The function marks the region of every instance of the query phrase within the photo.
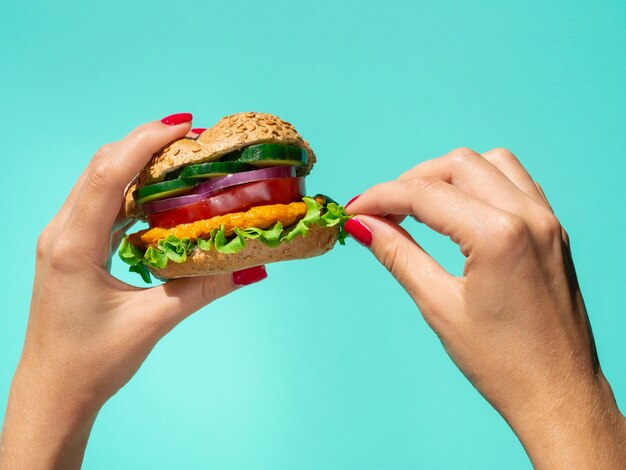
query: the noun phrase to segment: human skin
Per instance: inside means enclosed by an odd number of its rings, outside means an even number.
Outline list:
[[[518,436],[534,466],[541,469],[624,469],[626,465],[626,420],[617,407],[611,388],[601,371],[585,307],[572,261],[568,239],[543,192],[512,153],[501,148],[481,154],[462,147],[442,157],[421,163],[398,178],[372,187],[349,203],[347,213],[357,215],[346,224],[346,231],[370,249],[412,297],[426,321],[438,336],[453,361],[476,388],[499,412]],[[466,259],[462,278],[449,275],[398,223],[406,216],[411,216],[457,243]]]
[[[511,154],[500,149],[480,155],[462,148],[445,157],[423,163],[396,180],[370,189],[349,206],[348,211],[359,215],[345,227],[366,244],[409,292],[457,365],[512,426],[537,468],[619,468],[624,459],[625,421],[600,370],[565,236],[540,189]],[[150,289],[138,289],[127,285],[109,275],[110,258],[129,222],[119,215],[124,188],[158,148],[190,131],[190,122],[155,122],[144,125],[119,142],[105,146],[96,155],[53,220],[40,235],[31,309],[24,348],[11,388],[0,446],[0,469],[79,469],[92,425],[101,406],[131,378],[160,338],[194,311],[243,284],[264,277],[258,268],[247,273],[178,280]],[[409,214],[459,243],[467,261],[463,278],[450,276],[396,223]]]
[[[264,279],[266,274],[263,266],[228,274],[175,280],[149,289],[134,288],[111,276],[109,272],[110,262],[124,232],[133,224],[122,215],[123,190],[157,150],[166,144],[187,134],[191,126],[191,115],[182,113],[140,126],[119,142],[106,145],[98,151],[74,187],[60,210],[38,238],[35,276],[26,336],[22,354],[12,382],[0,444],[0,470],[80,468],[88,438],[97,414],[104,403],[130,380],[158,341],[181,321],[196,310],[244,285]]]

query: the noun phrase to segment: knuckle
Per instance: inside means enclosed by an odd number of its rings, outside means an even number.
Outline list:
[[[397,245],[393,244],[386,244],[383,250],[378,253],[379,260],[392,275],[397,278],[397,267],[400,253]]]
[[[90,165],[87,176],[87,180],[90,185],[100,188],[106,186],[112,167],[112,159],[110,158],[113,152],[114,144],[105,144],[97,151]]]
[[[94,159],[98,160],[103,159],[105,159],[112,153],[113,149],[113,145],[111,144],[105,144],[97,150]]]
[[[109,159],[99,159],[94,162],[88,175],[88,180],[91,186],[98,188],[106,187],[109,181],[112,169],[111,160]]]
[[[36,249],[36,259],[41,260],[47,256],[51,246],[51,240],[52,236],[50,226],[44,228],[40,234],[37,240]]]
[[[150,131],[151,129],[149,124],[145,124],[140,126],[133,131],[129,136],[139,145],[141,145],[150,139],[151,132]]]
[[[55,270],[62,271],[67,270],[75,253],[75,248],[72,242],[67,237],[61,237],[50,247],[48,257],[50,261],[50,267]]]
[[[535,231],[540,241],[549,242],[562,238],[562,228],[556,216],[547,210],[539,216],[535,217]]]
[[[518,161],[517,157],[509,150],[505,148],[494,148],[488,152],[490,156],[491,156],[496,159],[506,160],[513,161]]]
[[[448,156],[450,157],[453,162],[460,163],[465,163],[469,161],[473,161],[478,155],[475,151],[469,148],[465,147],[460,147],[451,151]]]
[[[416,176],[404,182],[407,192],[414,193],[424,192],[428,190],[441,181],[436,178],[429,176]]]
[[[142,129],[140,128],[134,133],[133,138],[136,142],[140,144],[145,141],[148,140],[149,135],[146,129]]]
[[[508,253],[511,249],[524,247],[527,243],[529,233],[529,229],[525,222],[519,217],[509,214],[501,214],[498,218],[490,234],[486,239],[489,248]]]

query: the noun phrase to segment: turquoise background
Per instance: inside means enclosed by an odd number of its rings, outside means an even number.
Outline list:
[[[36,236],[55,212],[94,151],[105,142],[119,139],[139,123],[183,110],[195,113],[194,126],[209,126],[224,115],[249,109],[274,113],[294,123],[316,150],[319,161],[308,181],[310,192],[325,192],[342,201],[423,161],[463,145],[482,151],[501,145],[514,151],[542,185],[569,233],[602,364],[622,409],[626,408],[624,231],[626,148],[626,1],[370,1],[240,2],[135,1],[81,2],[4,2],[0,24],[0,131],[2,135],[2,231],[5,257],[13,266],[4,269],[0,286],[0,406],[3,411],[11,377],[20,353],[27,319]],[[365,249],[352,242],[324,257],[269,266],[269,279],[219,301],[184,322],[159,344],[132,382],[103,408],[86,452],[85,469],[219,468],[324,469],[339,468],[522,469],[531,467],[513,433],[453,365],[407,295]],[[461,273],[462,257],[448,240],[408,223],[416,238],[451,271]],[[135,281],[118,262],[113,271],[125,280]]]

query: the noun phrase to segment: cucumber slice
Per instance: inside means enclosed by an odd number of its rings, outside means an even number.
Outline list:
[[[177,180],[165,181],[143,187],[134,192],[134,197],[137,204],[143,204],[148,202],[182,194],[188,191],[197,184],[198,181],[181,179],[175,179]]]
[[[261,144],[248,147],[226,158],[230,160],[240,163],[245,163],[261,168],[277,166],[288,166],[301,167],[307,163],[307,155],[305,150],[297,147],[277,144]]]
[[[245,163],[231,162],[211,162],[209,163],[191,165],[187,167],[181,172],[179,177],[183,179],[197,179],[212,178],[240,172],[253,170],[256,168]]]

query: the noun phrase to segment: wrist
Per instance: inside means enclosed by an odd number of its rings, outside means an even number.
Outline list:
[[[0,442],[0,470],[28,468],[80,468],[89,435],[93,426],[98,410],[92,406],[90,400],[69,393],[65,390],[56,389],[39,374],[18,367],[11,386]]]
[[[535,468],[577,468],[620,469],[626,456],[626,418],[620,413],[609,385],[600,372],[593,382],[575,387],[565,388],[561,394],[553,394],[542,397],[542,403],[509,420],[510,425],[521,441]]]

